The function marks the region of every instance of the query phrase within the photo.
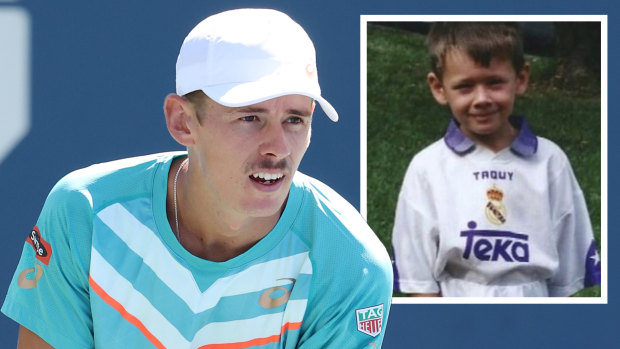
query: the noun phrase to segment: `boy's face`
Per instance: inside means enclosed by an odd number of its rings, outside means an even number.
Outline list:
[[[495,150],[499,150],[511,143],[515,133],[508,120],[513,108],[516,95],[525,92],[529,77],[529,66],[525,65],[521,72],[516,72],[510,60],[506,59],[493,58],[488,67],[480,66],[466,53],[458,49],[452,49],[445,55],[443,76],[440,80],[434,73],[429,73],[428,81],[432,94],[438,102],[449,106],[453,115],[458,122],[463,133],[473,140]]]

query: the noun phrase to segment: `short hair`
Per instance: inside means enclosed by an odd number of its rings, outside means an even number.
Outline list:
[[[521,71],[525,63],[523,48],[523,43],[520,25],[516,22],[438,22],[431,25],[426,41],[430,57],[431,71],[441,79],[444,71],[445,58],[450,50],[459,49],[466,53],[478,64],[484,67],[488,67],[494,58],[509,59],[517,73]]]
[[[204,112],[201,108],[202,105],[206,105],[210,99],[202,90],[195,90],[197,91],[190,92],[182,96],[185,98],[194,106],[199,124],[202,124],[202,122],[205,117]]]

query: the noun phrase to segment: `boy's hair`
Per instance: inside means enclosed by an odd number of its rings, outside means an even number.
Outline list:
[[[459,49],[466,53],[478,64],[487,68],[493,58],[509,59],[517,73],[521,71],[525,63],[521,30],[519,24],[515,22],[438,22],[431,25],[426,41],[430,56],[431,70],[437,77],[442,78],[446,54],[453,49]]]

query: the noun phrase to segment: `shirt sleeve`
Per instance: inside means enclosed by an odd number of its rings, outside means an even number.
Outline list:
[[[594,239],[591,223],[583,194],[567,159],[566,164],[557,179],[551,183],[550,190],[551,200],[553,208],[552,212],[559,262],[558,270],[548,282],[550,296],[569,296],[586,287],[600,284],[600,260]]]
[[[394,266],[395,290],[404,293],[437,293],[441,291],[434,275],[434,267],[438,250],[438,230],[436,222],[433,218],[434,214],[433,201],[431,197],[431,189],[417,167],[414,159],[408,169],[401,188],[396,210],[392,238],[392,243],[394,259]]]
[[[53,347],[60,348],[93,347],[92,322],[90,314],[88,276],[92,223],[90,202],[87,195],[80,191],[71,189],[69,183],[63,179],[52,190],[47,199],[35,226],[27,237],[23,247],[22,254],[3,305],[2,312],[23,326],[31,330]]]
[[[325,244],[331,244],[332,248],[327,253],[322,253],[328,249],[326,245],[317,246],[310,255],[313,262],[313,272],[312,285],[297,347],[301,349],[322,348],[380,348],[384,337],[391,303],[393,275],[389,256],[385,248],[367,225],[363,230],[364,239],[368,241],[360,247],[356,244],[341,244],[339,238],[335,237],[331,242],[325,240]],[[340,250],[332,247],[341,246]]]

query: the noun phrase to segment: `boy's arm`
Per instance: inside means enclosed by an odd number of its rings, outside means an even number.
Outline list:
[[[439,293],[411,293],[413,294],[408,294],[409,297],[441,297],[441,294]]]
[[[583,194],[568,162],[562,174],[550,185],[550,191],[553,209],[554,226],[556,234],[559,263],[558,270],[548,283],[551,296],[569,296],[586,287],[600,284],[600,260],[593,235],[591,223]]]
[[[423,177],[416,168],[414,159],[405,176],[397,204],[392,239],[393,255],[394,261],[395,291],[422,296],[437,296],[441,293],[439,286],[434,277],[434,267],[438,250],[438,241],[439,237],[437,228],[433,218],[433,201],[428,186]]]

